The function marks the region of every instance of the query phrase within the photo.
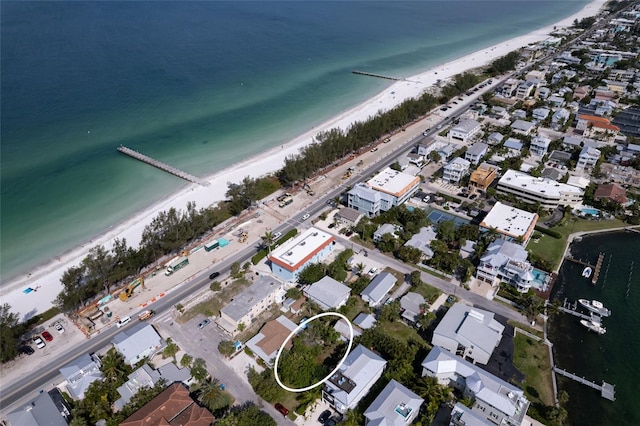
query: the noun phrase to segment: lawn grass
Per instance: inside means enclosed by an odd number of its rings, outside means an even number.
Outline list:
[[[537,342],[533,339],[523,334],[517,334],[514,338],[514,357],[513,362],[516,368],[525,374],[525,378],[520,386],[526,393],[529,399],[533,402],[537,401],[545,405],[554,405],[554,399],[548,346],[541,342]]]
[[[406,341],[413,341],[423,346],[427,346],[426,342],[422,339],[414,328],[408,326],[404,323],[400,321],[395,321],[391,322],[385,321],[379,323],[379,327],[387,335],[396,337],[402,339]]]
[[[219,315],[220,310],[223,306],[225,304],[247,287],[248,287],[251,282],[245,278],[241,278],[232,282],[223,288],[210,299],[199,303],[185,312],[175,320],[182,324],[201,314],[207,316]]]
[[[623,227],[627,224],[619,219],[599,220],[590,220],[572,217],[566,224],[550,228],[562,234],[562,238],[557,239],[545,234],[536,242],[532,239],[527,246],[529,252],[540,257],[548,261],[552,264],[554,269],[561,263],[564,253],[566,243],[569,235],[573,233],[595,231]],[[543,222],[550,218],[543,218],[538,221]]]
[[[346,304],[340,310],[351,322],[361,312],[369,313],[370,309],[367,303],[363,301],[360,297],[355,296],[351,296],[348,300]]]
[[[427,303],[431,304],[443,293],[440,290],[426,283],[422,282],[417,286],[412,286],[411,291],[422,295]]]
[[[533,328],[526,324],[522,324],[522,323],[511,320],[508,320],[508,324],[514,327],[515,328],[519,328],[541,338],[544,338],[544,333],[541,331]]]
[[[445,279],[443,280],[448,280],[449,278],[445,275],[432,270],[427,268],[421,267],[423,266],[416,265],[417,268],[422,271],[438,278]]]

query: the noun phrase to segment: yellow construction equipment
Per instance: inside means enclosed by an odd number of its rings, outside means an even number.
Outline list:
[[[143,289],[144,287],[144,282],[142,277],[140,277],[130,283],[119,295],[119,299],[122,301],[126,301],[132,296],[134,289],[138,287],[138,286],[142,286]]]

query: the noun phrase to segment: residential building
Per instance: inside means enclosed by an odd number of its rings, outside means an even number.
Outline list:
[[[509,78],[496,90],[504,97],[509,98],[513,96],[516,92],[517,88],[521,81],[513,78]]]
[[[396,233],[401,231],[402,227],[398,225],[386,223],[382,225],[374,232],[373,237],[374,242],[378,242],[382,241],[382,237],[386,234],[391,234],[394,238],[398,237]]]
[[[365,425],[376,426],[403,426],[412,424],[419,414],[420,408],[424,400],[407,388],[398,382],[392,379],[366,410],[364,413],[365,421]]]
[[[322,391],[322,399],[327,402],[338,412],[344,414],[347,410],[355,408],[360,401],[369,391],[374,384],[381,376],[387,363],[385,360],[362,345],[359,345],[351,351],[338,371],[334,374],[326,381]]]
[[[590,183],[589,179],[579,176],[570,176],[567,181],[567,185],[573,186],[581,189],[584,190],[588,187]]]
[[[518,119],[512,123],[510,127],[512,128],[515,133],[517,133],[527,135],[531,134],[532,131],[535,127],[535,123]]]
[[[417,147],[417,154],[424,157],[424,158],[428,158],[430,153],[434,151],[437,152],[449,143],[438,140],[433,139],[428,141],[427,143],[419,144]]]
[[[375,325],[376,321],[376,319],[374,315],[370,314],[360,313],[354,318],[353,323],[363,330],[371,328]]]
[[[479,162],[486,154],[488,150],[488,144],[480,142],[476,142],[468,148],[465,154],[465,159],[474,165],[479,163]]]
[[[505,136],[498,132],[494,132],[489,135],[487,140],[488,144],[493,146],[494,145],[500,144],[504,138],[504,137]]]
[[[424,258],[429,259],[433,256],[434,253],[430,246],[431,242],[436,238],[436,232],[433,227],[429,226],[430,227],[422,227],[417,234],[414,234],[405,244],[405,246],[410,246],[416,248],[422,252]]]
[[[387,272],[379,273],[360,294],[363,300],[368,303],[372,308],[380,305],[385,297],[392,288],[396,284],[396,280],[395,276]]]
[[[619,126],[620,132],[627,136],[640,137],[640,106],[633,106],[620,111],[617,115],[613,121],[615,125]]]
[[[322,310],[330,310],[337,309],[345,304],[350,295],[350,288],[327,275],[320,280],[304,289],[304,293],[307,298],[319,305]]]
[[[474,120],[467,119],[463,119],[448,132],[448,136],[450,140],[453,139],[461,141],[465,143],[472,139],[474,135],[475,135],[481,131],[481,124]]]
[[[140,322],[134,326],[115,335],[112,341],[113,346],[123,357],[125,362],[129,365],[134,365],[146,357],[150,358],[156,353],[165,347],[165,342],[152,325],[144,322]]]
[[[535,108],[532,112],[532,117],[534,120],[541,121],[545,120],[549,115],[551,111],[547,108],[541,107],[543,108]]]
[[[505,327],[495,319],[492,312],[479,309],[460,303],[454,303],[449,309],[433,332],[432,342],[433,346],[440,346],[465,359],[469,359],[474,363],[487,364],[494,350],[499,345]]]
[[[579,155],[578,161],[576,165],[576,170],[583,170],[586,168],[590,168],[595,166],[597,162],[601,155],[601,152],[597,149],[586,146],[584,146]]]
[[[504,142],[503,147],[508,149],[511,153],[512,154],[516,155],[520,155],[520,153],[524,145],[521,141],[521,140],[513,138],[509,138]]]
[[[531,141],[530,146],[530,150],[531,154],[542,157],[546,154],[551,141],[550,139],[542,136],[535,136]]]
[[[570,113],[567,109],[563,108],[560,108],[556,110],[552,116],[551,123],[552,121],[552,127],[557,130],[558,129],[565,124],[570,117]]]
[[[386,168],[362,185],[362,183],[358,184],[348,192],[348,207],[363,213],[370,217],[375,216],[381,212],[389,210],[391,207],[401,205],[413,195],[418,190],[420,182],[420,178],[412,175],[396,171],[390,168]]]
[[[469,173],[470,163],[469,161],[459,157],[456,157],[446,165],[443,168],[443,180],[452,183],[456,183],[460,181],[462,177]]]
[[[533,232],[539,216],[535,213],[528,212],[502,203],[498,200],[480,224],[481,229],[495,231],[503,238],[509,241],[516,241],[524,245],[528,242]]]
[[[122,422],[121,421],[120,426],[147,426],[152,425],[175,426],[210,426],[214,423],[215,419],[212,413],[205,408],[200,406],[192,398],[187,388],[182,383],[174,383]]]
[[[355,337],[361,336],[362,332],[358,329],[353,327],[350,328],[348,323],[344,319],[339,319],[334,326],[333,329],[339,333],[343,341],[348,342],[352,336]],[[353,329],[353,335],[351,333]]]
[[[332,235],[317,228],[311,227],[293,238],[285,242],[277,248],[272,251],[268,257],[271,264],[271,270],[276,276],[285,281],[295,281],[300,271],[310,264],[320,262],[326,258],[333,250],[335,245],[335,239]]]
[[[149,364],[145,364],[141,367],[129,374],[128,381],[116,389],[121,397],[113,403],[115,408],[118,412],[127,404],[131,401],[132,397],[138,393],[144,387],[153,388],[160,380],[164,380],[167,386],[175,382],[181,382],[187,385],[190,383],[191,375],[190,368],[186,368],[179,369],[174,363],[170,362],[157,369],[153,369]]]
[[[583,198],[584,193],[581,189],[549,179],[543,178],[537,178],[527,174],[513,170],[508,170],[500,179],[496,189],[498,193],[516,196],[521,201],[534,204],[540,203],[541,208],[548,210],[567,205],[572,207],[581,202]]]
[[[335,214],[335,218],[342,224],[346,226],[356,226],[357,224],[363,216],[363,213],[348,207],[343,207]]]
[[[578,116],[576,126],[576,130],[582,131],[582,135],[585,137],[592,137],[597,136],[601,138],[606,133],[615,136],[620,131],[619,127],[611,123],[608,118],[591,115],[585,115],[583,114]]]
[[[84,398],[84,393],[90,384],[97,380],[102,380],[102,373],[100,370],[100,361],[98,357],[92,354],[86,353],[59,369],[60,373],[65,377],[66,383],[66,391],[73,399],[80,400]]]
[[[618,204],[625,204],[629,201],[626,196],[626,190],[614,183],[612,184],[602,184],[598,186],[593,197],[598,200],[608,200]]]
[[[627,82],[610,80],[606,80],[606,84],[607,88],[615,93],[620,94],[624,94],[627,90],[627,86],[629,85]]]
[[[466,406],[459,402],[457,402],[454,406],[452,410],[450,419],[449,426],[493,426],[496,424],[490,421],[483,416],[476,413],[470,408]]]
[[[478,168],[471,173],[469,184],[473,188],[475,188],[479,190],[484,191],[490,186],[497,176],[498,167],[491,165],[487,163],[482,163]]]
[[[554,95],[549,97],[547,101],[551,106],[556,107],[561,107],[565,105],[566,103],[565,98],[560,96],[559,96]]]
[[[67,426],[71,420],[71,408],[62,396],[58,389],[54,388],[52,391],[39,393],[36,397],[28,402],[24,405],[20,405],[20,408],[6,414],[6,418],[11,426]]]
[[[523,391],[515,386],[487,372],[481,368],[459,357],[440,347],[436,346],[429,353],[423,362],[423,376],[435,377],[440,384],[449,386],[462,392],[464,396],[472,398],[473,402],[471,409],[476,413],[497,425],[520,426],[524,419],[530,403],[525,396]]]
[[[283,302],[285,293],[284,286],[282,282],[271,276],[263,275],[256,281],[238,295],[229,303],[220,310],[220,317],[215,321],[219,328],[231,336],[235,336],[243,326],[247,326],[254,322],[261,313],[272,306]]]
[[[538,86],[538,80],[534,79],[532,80],[528,80],[523,82],[518,85],[516,91],[515,96],[517,99],[524,100],[532,96]]]
[[[533,284],[534,278],[532,265],[527,260],[528,254],[524,247],[518,244],[508,241],[502,239],[498,239],[489,246],[481,258],[479,266],[476,269],[476,278],[482,281],[487,282],[493,285],[496,280],[507,282],[512,285],[520,292],[524,293],[528,291]]]
[[[289,335],[292,332],[297,328],[297,325],[285,316],[282,315],[277,318],[264,324],[264,325],[256,335],[246,342],[246,346],[255,354],[263,360],[268,366],[272,366],[278,351]],[[290,349],[292,345],[292,341],[290,339],[285,348]]]
[[[416,323],[423,312],[423,308],[426,302],[424,298],[421,294],[413,292],[408,292],[400,299],[400,303],[402,311],[401,317],[405,319],[411,323]]]

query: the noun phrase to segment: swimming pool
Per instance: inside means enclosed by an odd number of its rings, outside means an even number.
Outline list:
[[[597,209],[589,207],[583,207],[581,210],[584,215],[589,215],[596,216],[598,215],[600,211]]]
[[[534,277],[533,283],[533,287],[541,291],[546,291],[547,283],[547,278],[548,274],[545,272],[541,270],[534,268],[533,267],[532,272],[532,273]]]

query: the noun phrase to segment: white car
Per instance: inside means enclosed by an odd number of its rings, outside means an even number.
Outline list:
[[[63,326],[59,323],[55,323],[54,326],[55,330],[60,334],[63,334],[65,330],[64,330]]]
[[[126,316],[119,320],[116,324],[118,328],[119,328],[125,325],[131,321],[132,320],[130,316]]]
[[[43,349],[46,345],[44,341],[39,337],[35,337],[33,340],[33,341],[36,345],[38,349]]]
[[[277,232],[273,233],[272,237],[274,241],[281,237],[281,232]]]
[[[311,216],[307,213],[305,214],[301,217],[301,221],[302,219],[303,221],[308,219]]]
[[[369,270],[369,274],[372,275],[376,274],[378,270],[378,268],[374,267]]]

